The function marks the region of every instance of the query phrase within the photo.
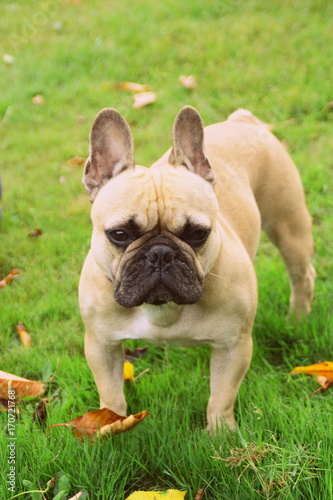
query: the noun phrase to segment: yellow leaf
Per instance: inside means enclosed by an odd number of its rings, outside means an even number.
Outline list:
[[[125,361],[124,364],[124,381],[133,380],[134,376],[134,365],[129,361]]]
[[[134,109],[139,109],[145,106],[153,103],[157,100],[157,96],[156,93],[152,92],[143,92],[141,93],[135,94],[133,97],[134,101],[133,106]]]
[[[165,491],[152,491],[148,492],[144,491],[137,491],[131,494],[126,500],[183,500],[187,492],[186,491],[172,490],[167,490]]]

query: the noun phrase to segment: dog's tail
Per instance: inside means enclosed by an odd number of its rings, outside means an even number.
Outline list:
[[[253,124],[258,126],[263,127],[270,131],[273,127],[269,124],[263,122],[254,115],[249,111],[245,109],[241,108],[240,108],[234,112],[230,115],[229,115],[227,119],[230,120],[240,122]]]

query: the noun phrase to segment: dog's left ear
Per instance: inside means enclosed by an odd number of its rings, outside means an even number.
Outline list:
[[[90,155],[85,165],[83,181],[88,192],[90,201],[93,202],[100,188],[110,179],[126,169],[134,167],[133,150],[133,141],[131,132],[129,126],[123,117],[115,110],[111,108],[105,108],[98,113],[93,123],[90,135]]]
[[[205,155],[204,150],[204,132],[203,123],[200,115],[196,109],[190,106],[186,106],[181,109],[176,118],[173,127],[173,145],[169,159],[169,163],[176,166],[181,165],[185,166],[191,171],[202,177],[209,182],[214,183],[215,175],[212,169],[209,161]]]

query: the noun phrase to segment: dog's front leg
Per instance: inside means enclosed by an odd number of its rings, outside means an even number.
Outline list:
[[[239,340],[237,344],[230,348],[226,348],[212,347],[210,367],[211,372],[210,381],[210,397],[207,410],[207,419],[208,423],[207,430],[213,432],[219,427],[226,423],[231,429],[235,429],[236,425],[234,414],[234,403],[241,383],[249,367],[252,354],[252,340],[251,335]]]
[[[113,345],[107,345],[99,342],[93,334],[86,332],[85,339],[85,353],[88,364],[93,374],[100,398],[100,408],[106,407],[118,414],[122,415],[126,415],[127,406],[123,390],[124,383],[123,376],[124,356],[122,344],[118,343]]]

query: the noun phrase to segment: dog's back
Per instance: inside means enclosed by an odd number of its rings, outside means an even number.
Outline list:
[[[306,206],[304,193],[299,173],[294,163],[283,145],[270,131],[268,125],[262,122],[247,110],[240,109],[235,112],[224,122],[205,127],[205,149],[208,159],[213,158],[212,167],[217,175],[215,190],[223,213],[243,241],[251,257],[255,255],[257,238],[255,229],[256,215],[253,206],[254,201],[260,213],[261,225],[272,241],[279,248],[285,263],[292,285],[291,310],[298,317],[310,311],[315,277],[315,272],[311,262],[313,251],[312,222]]]

